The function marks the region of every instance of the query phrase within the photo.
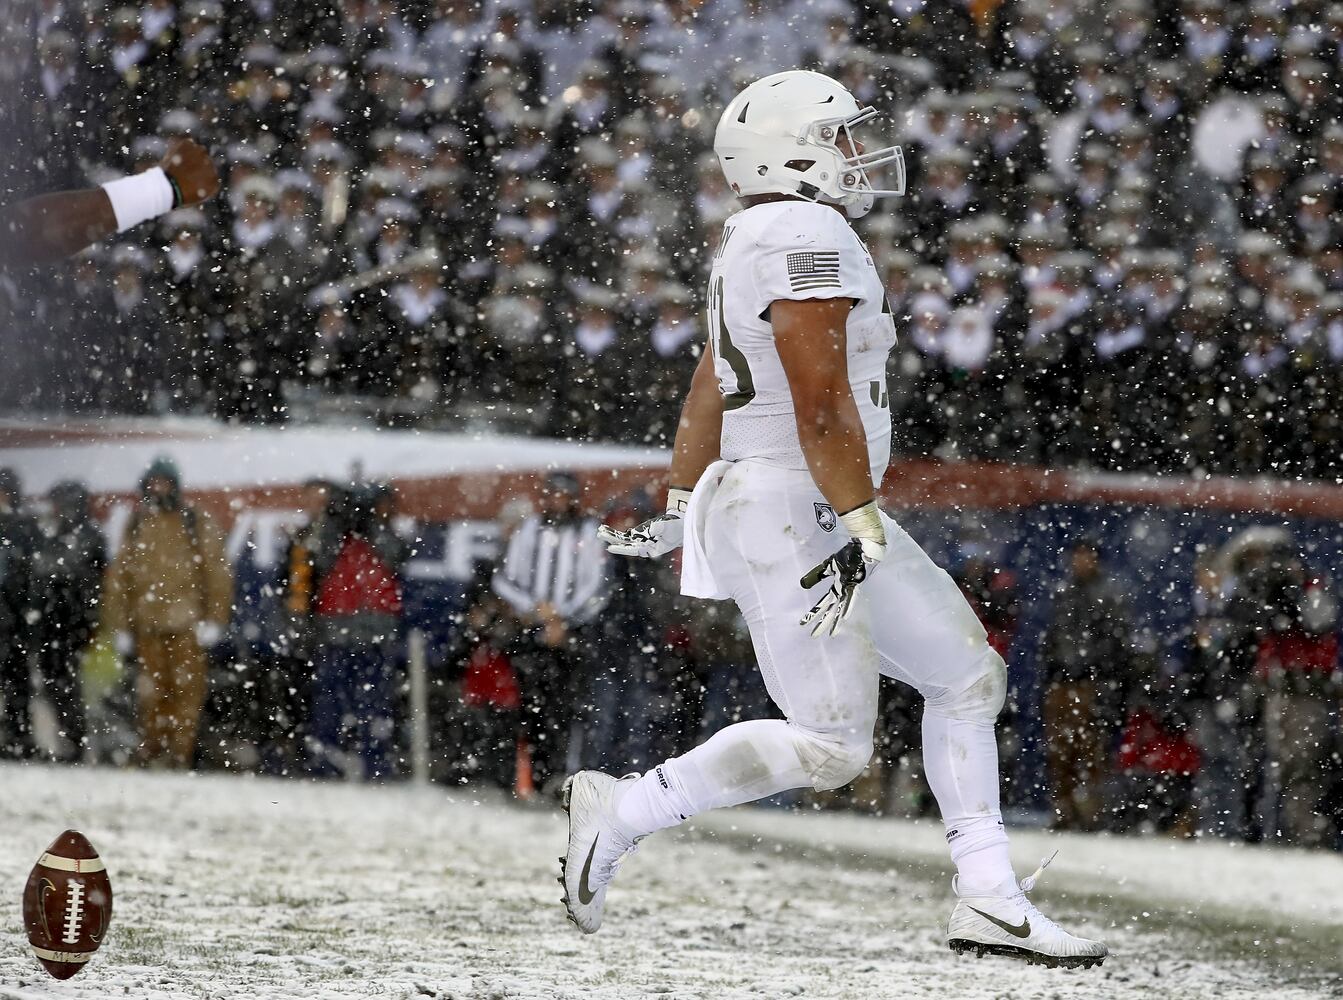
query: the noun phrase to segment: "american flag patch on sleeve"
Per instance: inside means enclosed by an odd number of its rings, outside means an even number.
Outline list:
[[[807,251],[787,254],[786,265],[791,288],[793,292],[832,287],[837,288],[842,286],[839,279],[840,261],[839,251]]]

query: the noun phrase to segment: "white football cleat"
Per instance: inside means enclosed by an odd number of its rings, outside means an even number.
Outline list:
[[[636,780],[640,776],[632,774],[619,779],[597,771],[579,771],[564,782],[562,802],[569,817],[569,841],[566,855],[560,858],[561,868],[560,882],[564,888],[563,901],[570,920],[584,933],[595,933],[602,924],[606,890],[623,860],[636,849],[636,843],[618,830],[614,822],[614,801],[619,784]]]
[[[1103,943],[1069,934],[1041,912],[1026,896],[1052,856],[1018,887],[1004,886],[1001,893],[984,894],[961,892],[957,879],[953,879],[953,888],[959,898],[948,923],[948,944],[953,952],[1001,955],[1051,967],[1090,967],[1102,964],[1109,950]]]

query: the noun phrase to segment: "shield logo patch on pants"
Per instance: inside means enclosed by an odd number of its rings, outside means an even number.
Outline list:
[[[832,506],[825,503],[816,502],[814,505],[816,520],[821,529],[828,533],[833,531],[837,524],[837,518]]]

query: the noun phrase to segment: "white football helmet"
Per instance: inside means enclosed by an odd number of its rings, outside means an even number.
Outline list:
[[[870,211],[876,196],[902,195],[905,191],[905,168],[902,147],[890,146],[859,153],[851,129],[878,116],[873,107],[860,107],[853,94],[837,81],[816,72],[795,70],[769,75],[749,85],[728,104],[716,129],[714,149],[729,185],[739,197],[771,193],[795,194],[807,199],[842,205],[850,218],[858,218]],[[892,187],[882,189],[874,188],[867,171],[893,165]],[[836,145],[841,136],[848,139],[850,154],[846,156]]]

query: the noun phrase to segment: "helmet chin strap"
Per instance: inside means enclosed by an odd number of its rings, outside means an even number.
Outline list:
[[[797,192],[799,196],[813,202],[842,208],[848,218],[856,220],[863,217],[870,212],[875,202],[875,196],[869,192],[851,194],[841,200],[835,200],[822,193],[813,185],[802,181],[799,185]]]

